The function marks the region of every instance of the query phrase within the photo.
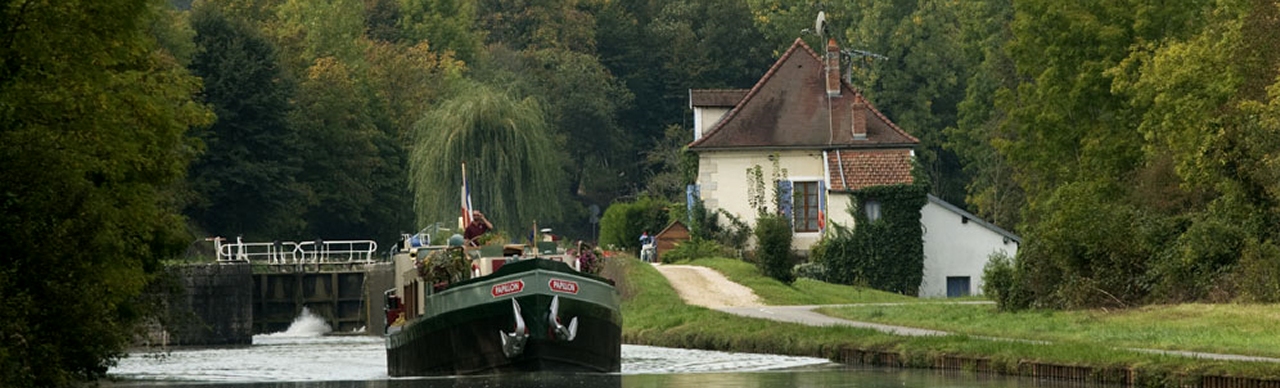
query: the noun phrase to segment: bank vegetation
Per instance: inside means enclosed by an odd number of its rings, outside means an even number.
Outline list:
[[[952,330],[962,334],[924,337],[895,336],[868,329],[845,327],[815,327],[743,317],[684,304],[665,278],[649,265],[628,257],[616,257],[613,262],[621,278],[618,285],[623,293],[624,337],[625,343],[700,349],[823,357],[841,362],[927,369],[951,364],[960,369],[1015,375],[1032,375],[1056,367],[1077,369],[1082,380],[1156,387],[1199,386],[1205,376],[1269,380],[1280,379],[1280,365],[1275,363],[1210,360],[1123,349],[1128,347],[1156,349],[1177,340],[1178,332],[1150,333],[1149,339],[1123,343],[1100,340],[1089,341],[1051,336],[1035,337],[1033,328],[1024,335],[1010,334],[1006,336],[1042,342],[994,340],[963,333],[960,326],[949,319],[954,315],[937,314],[930,324],[912,326]],[[799,302],[878,303],[900,298],[874,291],[801,280],[791,287],[763,276],[749,264],[726,259],[692,263],[721,269],[730,279],[752,288],[768,304]],[[1049,312],[1012,314],[994,311],[992,306],[986,306],[990,324],[999,325],[998,318],[1028,321],[1020,324],[1023,328],[1045,327],[1062,323]],[[890,307],[864,307],[873,310],[920,311],[913,318],[941,310],[966,308],[939,306],[926,300]],[[1126,322],[1098,330],[1120,332],[1122,326],[1134,331],[1149,323],[1141,314]],[[1239,347],[1226,347],[1245,354],[1264,355]],[[883,322],[902,324],[907,323],[884,318]],[[1173,307],[1168,314],[1178,315],[1180,310]],[[829,296],[809,295],[816,290]],[[968,326],[983,326],[982,320]],[[1220,332],[1233,330],[1225,326]]]

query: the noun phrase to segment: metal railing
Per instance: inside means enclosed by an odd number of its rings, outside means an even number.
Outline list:
[[[372,263],[377,249],[377,242],[370,240],[338,240],[328,241],[322,240],[299,242],[285,241],[244,243],[238,236],[234,243],[227,243],[223,237],[213,237],[218,262],[249,262],[271,264],[314,264],[337,263]]]

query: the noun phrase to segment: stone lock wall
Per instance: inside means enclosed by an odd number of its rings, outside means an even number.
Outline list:
[[[166,269],[168,277],[173,285],[166,296],[167,312],[161,329],[168,345],[247,345],[252,343],[252,298],[253,280],[250,265],[245,263],[227,264],[214,263],[171,266]]]

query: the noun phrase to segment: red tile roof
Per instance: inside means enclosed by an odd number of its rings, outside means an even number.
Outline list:
[[[828,152],[827,162],[830,173],[831,191],[846,191],[857,190],[871,186],[913,183],[912,170],[912,157],[910,149],[847,149]]]
[[[701,138],[689,144],[692,151],[753,148],[770,149],[912,148],[920,141],[895,125],[842,79],[840,96],[828,97],[826,90],[824,64],[821,58],[801,39],[797,39],[769,70],[723,118]],[[859,116],[865,117],[866,139],[856,139],[853,134],[855,118]]]

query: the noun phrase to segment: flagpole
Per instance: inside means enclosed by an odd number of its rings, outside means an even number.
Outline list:
[[[464,160],[461,165],[462,177],[461,194],[461,205],[460,230],[464,230],[471,222],[471,207],[469,195],[469,189],[466,177],[466,166]]]

